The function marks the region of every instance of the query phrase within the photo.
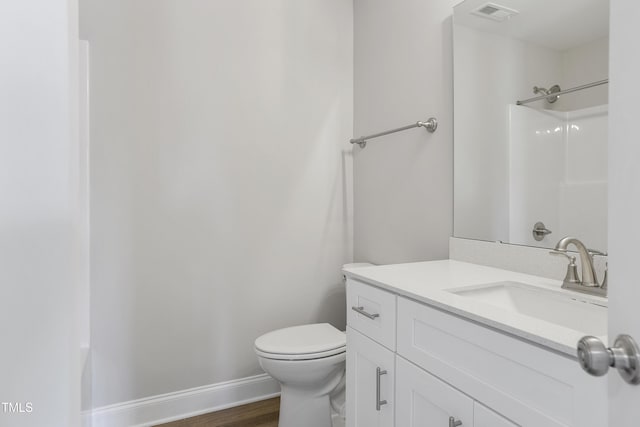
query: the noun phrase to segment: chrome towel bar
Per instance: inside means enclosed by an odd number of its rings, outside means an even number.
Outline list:
[[[362,136],[358,138],[351,139],[350,142],[352,144],[358,144],[361,148],[365,148],[367,140],[402,131],[418,127],[424,127],[428,132],[433,133],[437,129],[438,123],[436,118],[431,117],[425,121],[419,121],[413,124],[390,130],[366,136]]]

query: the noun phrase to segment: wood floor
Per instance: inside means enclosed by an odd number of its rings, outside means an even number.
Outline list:
[[[167,423],[155,427],[278,427],[279,406],[280,400],[278,397],[271,399],[257,402],[195,417]]]

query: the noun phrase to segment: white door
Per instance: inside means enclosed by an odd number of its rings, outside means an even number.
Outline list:
[[[75,258],[78,184],[77,109],[78,29],[77,0],[20,0],[2,2],[0,17],[0,243],[0,426],[23,427],[57,426],[74,427],[80,423],[80,345],[77,332]]]
[[[394,375],[395,355],[391,351],[351,328],[347,326],[347,340],[348,344],[347,359],[347,396],[346,400],[347,408],[347,427],[393,427],[394,405]]]
[[[447,426],[458,423],[462,426],[474,426],[474,401],[464,394],[430,374],[407,361],[401,357],[396,357],[396,427],[416,427]],[[494,427],[509,427],[504,425]]]
[[[640,240],[640,59],[637,52],[640,38],[640,2],[625,0],[611,0],[610,19],[610,71],[609,182],[609,329],[609,347],[618,334],[627,334],[640,342],[640,251],[638,247]],[[626,384],[614,369],[610,369],[608,374],[609,380],[609,427],[637,427],[640,423],[640,386]]]

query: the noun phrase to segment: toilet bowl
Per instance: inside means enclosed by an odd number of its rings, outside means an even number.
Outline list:
[[[281,384],[281,394],[279,427],[337,427],[342,421],[344,402],[344,383],[346,352],[346,334],[327,323],[319,323],[292,327],[269,332],[255,340],[255,350],[261,367]]]

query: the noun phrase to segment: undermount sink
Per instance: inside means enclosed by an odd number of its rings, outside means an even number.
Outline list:
[[[523,283],[506,281],[472,286],[450,290],[449,292],[509,311],[539,319],[591,335],[602,336],[607,334],[607,311],[606,302],[588,296],[576,295],[541,288]]]

